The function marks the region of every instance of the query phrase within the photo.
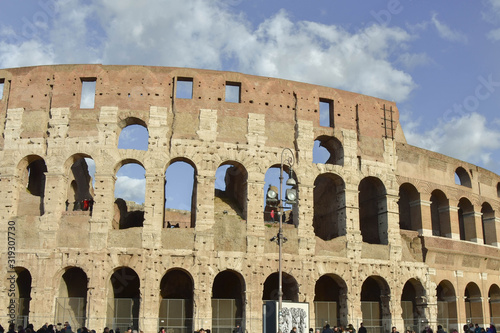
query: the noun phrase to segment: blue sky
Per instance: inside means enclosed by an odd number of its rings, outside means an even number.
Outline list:
[[[271,0],[153,0],[146,2],[126,0],[36,0],[0,1],[0,68],[63,63],[89,63],[176,66],[225,70],[296,80],[333,87],[393,100],[397,103],[407,141],[411,144],[458,158],[500,173],[500,1],[492,0],[419,1],[415,0],[355,1],[320,0],[311,1]]]

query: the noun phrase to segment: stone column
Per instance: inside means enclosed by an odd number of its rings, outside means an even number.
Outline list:
[[[465,230],[466,240],[474,242],[480,244],[484,244],[482,229],[482,221],[481,219],[482,213],[478,212],[471,212],[464,215],[464,226]]]
[[[165,178],[161,170],[151,170],[151,172],[147,172],[146,177],[146,194],[144,207],[145,208],[142,243],[144,248],[161,248],[162,232],[164,225],[164,213],[165,209],[164,200]]]
[[[63,174],[58,172],[45,172],[44,208],[45,213],[40,219],[40,226],[39,224],[40,235],[39,239],[41,248],[54,248],[57,244],[57,231],[59,227],[58,223],[61,219],[62,212],[65,210],[65,205],[67,177]]]
[[[449,206],[447,207],[443,207],[439,209],[441,225],[443,225],[442,221],[449,221],[448,225],[450,229],[443,231],[445,237],[451,238],[456,240],[460,240],[459,220],[458,213],[459,207]]]
[[[399,208],[397,203],[399,199],[399,195],[397,191],[393,190],[387,190],[386,200],[387,204],[387,243],[389,243],[391,260],[396,261],[396,262],[401,260],[402,252],[402,248],[400,231],[399,222]],[[382,242],[382,236],[381,239]]]
[[[210,277],[208,271],[205,275],[200,271],[207,267],[208,262],[208,258],[198,256],[197,259],[199,262],[199,268],[197,272],[192,272],[193,276],[198,277],[198,281],[196,281],[193,292],[194,310],[193,317],[195,330],[199,330],[201,328],[212,328],[212,313],[211,300],[212,286]]]
[[[483,225],[485,237],[484,243],[488,245],[492,245],[498,247],[500,246],[500,218],[496,217],[491,217],[493,218],[483,219]]]
[[[299,184],[299,194],[298,209],[294,209],[294,212],[298,210],[299,216],[298,234],[299,248],[299,255],[313,255],[315,251],[315,247],[316,243],[313,225],[313,213],[314,215],[313,199],[314,185],[303,183]]]
[[[250,173],[247,184],[247,253],[263,253],[264,251],[265,234],[264,215],[264,189],[265,183],[263,180],[264,175]]]
[[[199,251],[214,251],[214,241],[213,226],[215,222],[214,217],[214,187],[215,177],[208,175],[208,171],[202,174],[198,174],[195,180],[197,182],[196,191],[196,209],[196,215],[195,219],[196,223],[195,228],[195,249]]]
[[[90,247],[94,249],[102,249],[107,247],[107,236],[109,231],[112,227],[112,222],[114,214],[114,185],[117,178],[112,174],[96,174],[95,176],[94,203],[92,217],[90,221]]]
[[[416,200],[410,203],[412,222],[413,222],[414,215],[417,220],[417,229],[419,235],[426,236],[432,236],[433,234],[432,225],[431,208],[431,201],[423,200]]]
[[[142,322],[140,325],[142,330],[146,332],[158,332],[158,322],[160,303],[159,286],[160,288],[159,281],[161,280],[161,276],[159,279],[154,273],[152,274],[146,274],[141,282],[144,286],[141,291],[142,291],[141,305],[140,316]]]
[[[346,228],[347,250],[347,257],[356,262],[361,258],[362,246],[362,237],[360,229],[359,216],[359,205],[358,201],[359,197],[359,192],[357,186],[351,183],[346,183],[345,193],[346,211]]]

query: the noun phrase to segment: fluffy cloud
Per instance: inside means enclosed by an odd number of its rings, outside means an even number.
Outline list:
[[[128,176],[117,176],[115,184],[115,198],[121,198],[128,201],[133,201],[137,203],[144,203],[145,195],[145,187],[146,183],[145,178],[141,179],[132,178]]]
[[[33,19],[36,33],[22,38],[7,40],[0,35],[0,67],[8,67],[60,63],[80,63],[133,64],[192,67],[241,71],[246,73],[290,79],[335,87],[393,100],[404,101],[415,87],[411,76],[393,65],[390,60],[397,58],[413,37],[400,28],[375,25],[353,32],[349,32],[337,26],[304,21],[293,21],[283,10],[254,27],[242,14],[234,13],[234,8],[221,1],[191,0],[180,2],[172,0],[151,0],[146,7],[138,1],[126,0],[97,0],[86,2],[79,0],[58,0],[52,11],[46,14],[48,21]],[[411,60],[412,55],[407,53],[406,58]],[[16,34],[23,36],[21,29]]]
[[[493,41],[500,41],[500,28],[492,30],[487,34],[487,38]]]
[[[491,151],[500,149],[500,123],[498,119],[490,122],[482,115],[474,112],[452,118],[448,121],[439,121],[435,127],[423,132],[418,131],[419,121],[412,121],[407,115],[401,119],[404,128],[406,139],[410,144],[434,151],[463,160],[482,165],[490,169],[494,169],[498,167],[497,162],[491,159]]]

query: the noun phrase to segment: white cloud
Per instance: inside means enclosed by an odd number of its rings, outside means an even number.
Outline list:
[[[7,67],[59,63],[79,63],[134,64],[207,68],[239,71],[254,74],[295,80],[330,86],[393,100],[404,101],[415,87],[412,77],[392,64],[390,59],[395,59],[412,39],[411,35],[399,28],[374,25],[355,32],[349,32],[337,26],[304,21],[292,21],[284,10],[254,27],[242,16],[220,1],[190,0],[180,2],[172,0],[151,0],[146,7],[142,2],[127,0],[96,0],[89,2],[78,0],[58,0],[55,9],[55,18],[45,25],[41,25],[36,38],[24,41],[0,42],[0,67]],[[411,61],[411,53],[406,56]]]
[[[117,176],[115,184],[115,198],[121,198],[128,201],[133,201],[137,203],[144,203],[145,195],[145,187],[146,183],[145,178],[141,179],[137,179],[126,176]]]
[[[491,158],[491,152],[500,149],[500,132],[498,126],[498,119],[491,121],[487,120],[484,116],[474,112],[450,119],[449,122],[439,121],[435,127],[423,132],[418,132],[419,121],[411,120],[408,116],[401,119],[406,138],[410,144],[441,153],[449,156],[476,164],[480,164],[490,168],[496,167],[495,162]]]
[[[449,41],[456,42],[467,43],[468,40],[466,35],[458,31],[452,29],[437,19],[437,14],[433,12],[431,19],[431,21],[436,29],[437,29],[439,36],[444,39]]]

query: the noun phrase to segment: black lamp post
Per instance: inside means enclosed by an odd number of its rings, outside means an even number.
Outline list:
[[[278,332],[282,332],[281,328],[282,316],[282,300],[283,296],[282,287],[282,245],[287,240],[283,235],[282,223],[283,211],[284,206],[283,201],[287,204],[293,205],[297,204],[297,191],[296,189],[297,185],[293,178],[293,173],[292,168],[294,164],[294,156],[292,150],[288,148],[284,148],[281,153],[280,176],[279,178],[280,184],[279,192],[276,194],[274,185],[269,187],[266,197],[266,203],[274,207],[278,204],[278,210],[279,230],[277,236],[273,237],[270,241],[276,241],[279,247],[279,279],[278,302]],[[290,172],[290,176],[285,184],[292,187],[292,188],[287,189],[285,195],[285,200],[281,198],[282,194],[283,180],[283,168],[284,164],[288,165]],[[285,158],[285,152],[289,152],[291,155]]]

